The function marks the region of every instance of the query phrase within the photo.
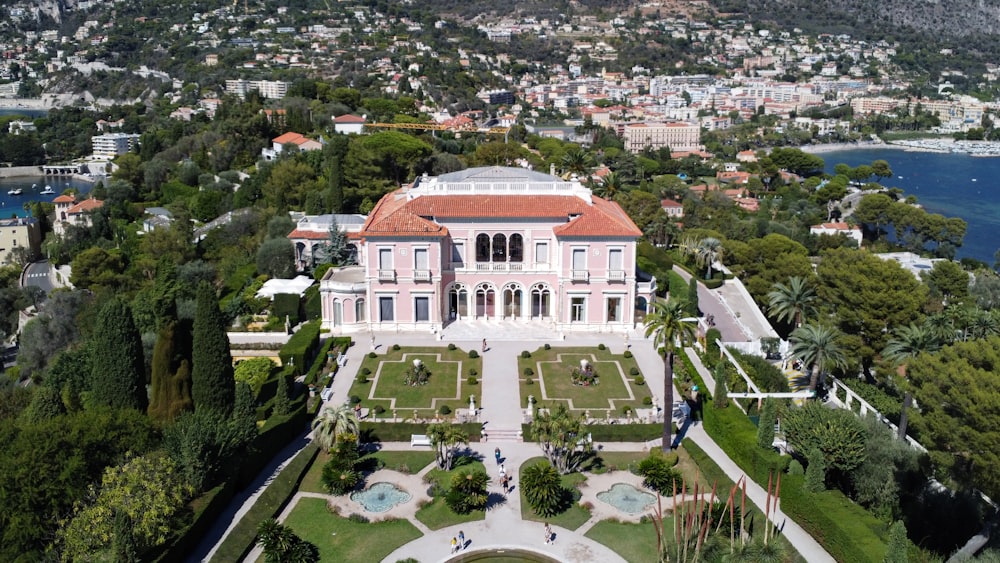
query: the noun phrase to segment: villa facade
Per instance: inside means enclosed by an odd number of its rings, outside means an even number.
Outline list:
[[[646,311],[655,293],[656,280],[636,271],[636,240],[642,233],[618,205],[595,196],[577,181],[517,168],[491,167],[470,169],[434,177],[422,176],[414,184],[383,196],[358,232],[348,234],[351,243],[356,245],[359,265],[330,269],[321,281],[324,326],[333,330],[437,330],[453,322],[480,320],[540,323],[558,330],[609,330],[632,328],[637,310]]]

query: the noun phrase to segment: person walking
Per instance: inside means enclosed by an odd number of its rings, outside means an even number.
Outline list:
[[[502,463],[499,467],[499,474],[501,478],[505,476],[506,472],[505,473],[505,468],[503,464]]]
[[[465,547],[465,539],[464,532],[460,530],[458,535],[459,545],[459,549],[464,551]]]
[[[501,483],[504,495],[508,495],[509,477],[505,475],[501,478]]]
[[[548,523],[545,523],[544,528],[544,534],[545,544],[555,543],[552,540],[552,532],[550,527]]]
[[[454,554],[457,550],[458,542],[456,537],[451,538],[451,553]]]
[[[487,340],[484,338],[482,342],[482,351],[484,354],[487,350]]]
[[[496,447],[494,452],[496,463],[499,467],[500,463],[501,457],[501,452],[499,448],[500,447]]]

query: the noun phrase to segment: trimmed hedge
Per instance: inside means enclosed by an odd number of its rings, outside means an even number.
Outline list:
[[[304,307],[305,320],[310,321],[321,319],[322,315],[321,307],[322,303],[318,283],[306,289],[304,297]]]
[[[345,353],[347,349],[352,345],[352,341],[350,337],[327,338],[314,359],[312,366],[306,376],[304,384],[308,385],[317,383],[319,373],[327,363],[329,355],[332,349],[335,353]],[[339,368],[333,357],[334,362],[331,368],[331,374],[336,374]]]
[[[722,286],[725,280],[720,278],[714,278],[710,280],[702,280],[702,284],[708,289],[716,289]]]
[[[584,426],[584,431],[591,434],[593,442],[643,442],[662,437],[663,427],[659,422],[650,424],[593,424]],[[526,441],[530,440],[530,424],[522,424],[522,434]],[[676,424],[673,428],[676,432]]]
[[[812,536],[838,561],[867,562],[877,563],[883,560],[886,548],[883,538],[887,533],[887,526],[836,489],[817,493],[806,492],[803,487],[804,476],[786,473],[791,458],[756,446],[756,426],[733,403],[729,407],[718,409],[707,406],[702,410],[704,428],[709,435],[746,474],[758,484],[767,483],[770,474],[784,473],[780,493],[782,510]],[[691,368],[690,373],[693,380],[702,389],[708,390],[697,371]],[[703,391],[702,396],[706,404],[712,398]],[[691,367],[687,355],[681,354],[685,364]]]
[[[294,365],[297,372],[302,373],[304,366],[308,366],[319,346],[320,321],[312,321],[303,325],[299,329],[279,351],[279,356],[284,366]]]
[[[688,284],[680,275],[673,271],[669,271],[667,276],[669,297],[682,302],[686,302],[688,299]]]
[[[300,319],[299,311],[300,307],[300,298],[298,294],[279,293],[273,296],[271,312],[283,322],[288,318],[292,326],[297,325]]]
[[[409,442],[412,434],[427,434],[427,429],[430,423],[390,423],[368,422],[361,421],[360,425],[361,443],[382,442]],[[467,435],[470,442],[477,441],[483,426],[479,423],[454,424]]]

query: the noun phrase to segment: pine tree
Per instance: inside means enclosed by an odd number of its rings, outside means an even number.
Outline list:
[[[235,400],[235,383],[230,350],[224,319],[217,302],[214,290],[209,284],[203,283],[198,287],[195,318],[193,329],[192,364],[192,396],[196,411],[211,411],[227,417],[232,413]]]
[[[143,350],[140,336],[129,308],[121,299],[114,298],[103,306],[97,318],[93,338],[94,353],[91,364],[91,389],[94,402],[116,408],[128,408],[146,411],[148,404],[148,399],[145,381],[145,370]]]

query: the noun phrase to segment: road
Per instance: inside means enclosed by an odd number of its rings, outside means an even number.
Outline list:
[[[44,290],[47,296],[56,287],[52,282],[50,263],[46,260],[42,260],[31,264],[28,266],[24,275],[23,284],[26,286],[34,286]]]

